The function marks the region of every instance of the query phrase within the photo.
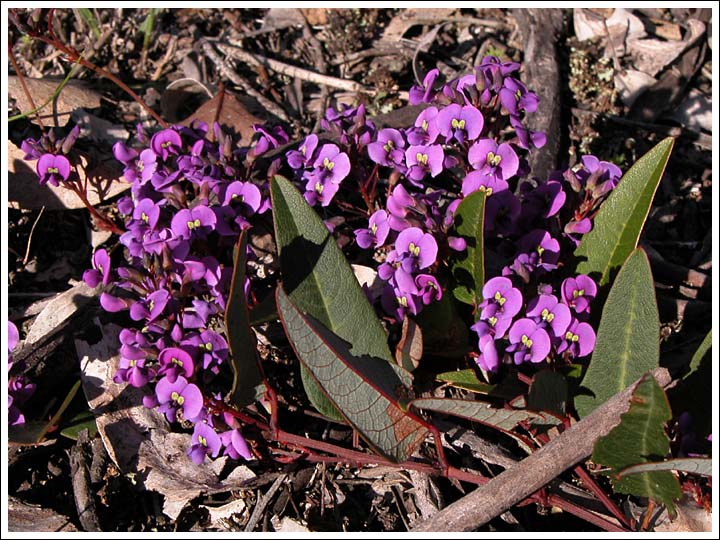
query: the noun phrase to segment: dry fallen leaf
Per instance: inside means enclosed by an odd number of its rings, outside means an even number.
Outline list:
[[[86,207],[75,193],[63,187],[55,187],[47,184],[43,186],[39,184],[37,175],[34,170],[35,162],[26,162],[23,158],[25,154],[12,142],[8,140],[8,207],[16,209],[39,209],[43,206],[50,210],[77,209]],[[88,168],[88,162],[83,156],[81,160],[82,166],[77,170],[81,179],[88,178],[88,200],[94,206],[111,198],[127,190],[132,186],[128,183],[120,180],[122,170],[117,162],[110,158],[106,161],[99,161]]]
[[[657,39],[648,39],[628,38],[627,43],[628,52],[631,56],[634,68],[652,76],[656,75],[667,66],[677,59],[684,50],[694,44],[705,33],[705,23],[695,19],[688,20],[689,31],[684,41],[665,41]]]
[[[221,493],[242,487],[245,482],[255,477],[254,473],[242,464],[237,465],[228,477],[221,481],[220,474],[228,461],[227,457],[207,461],[200,465],[195,465],[186,454],[190,444],[190,434],[170,432],[166,418],[155,409],[145,408],[142,404],[143,391],[127,385],[118,385],[112,381],[119,359],[118,351],[120,327],[113,324],[102,326],[102,340],[92,344],[78,339],[74,341],[80,362],[82,386],[91,409],[96,416],[98,431],[110,457],[123,473],[138,473],[146,489],[157,491],[165,496],[163,512],[175,520],[188,502],[203,493]]]
[[[263,124],[262,120],[250,113],[243,103],[230,92],[226,91],[224,93],[220,93],[199,107],[196,112],[182,122],[184,126],[189,126],[193,120],[200,120],[206,122],[212,131],[212,124],[216,119],[224,127],[225,131],[240,136],[239,146],[248,146],[254,134],[252,124]],[[218,107],[222,108],[218,115]]]
[[[646,73],[641,71],[628,69],[620,72],[616,72],[614,76],[614,84],[618,92],[621,99],[626,106],[631,107],[637,98],[649,88],[656,83],[656,79]]]
[[[97,92],[89,88],[82,81],[70,80],[55,99],[39,112],[40,117],[44,125],[54,127],[66,125],[73,111],[79,108],[91,109],[99,107],[101,95]],[[36,107],[42,106],[53,94],[61,83],[63,79],[38,79],[25,77],[24,80],[33,99]],[[21,112],[25,113],[33,109],[17,76],[8,76],[8,97],[15,99],[17,106]],[[37,124],[37,115],[30,115],[29,120]]]
[[[686,98],[681,102],[673,113],[671,118],[679,122],[689,128],[698,131],[701,129],[708,131],[712,131],[712,103],[711,99],[696,89],[692,89]]]
[[[399,366],[411,371],[418,367],[423,354],[423,340],[421,328],[416,322],[408,317],[404,317],[401,338],[396,348],[395,357]]]

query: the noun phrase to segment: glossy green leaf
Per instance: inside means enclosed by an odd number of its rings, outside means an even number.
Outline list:
[[[455,229],[458,235],[464,238],[467,244],[467,250],[465,256],[453,264],[452,273],[457,283],[453,290],[454,296],[460,301],[475,307],[482,302],[482,290],[484,283],[484,212],[486,195],[484,191],[476,191],[463,199],[455,213]]]
[[[617,186],[602,205],[594,220],[593,229],[584,236],[574,254],[580,259],[575,273],[587,274],[596,279],[601,286],[609,283],[615,270],[620,267],[636,246],[657,187],[664,171],[674,143],[674,138],[666,138],[636,162],[625,174]]]
[[[637,386],[630,401],[629,411],[621,416],[621,422],[604,437],[600,438],[595,444],[592,459],[595,463],[609,467],[611,471],[610,478],[616,492],[651,498],[673,509],[673,500],[682,495],[678,481],[672,473],[665,471],[644,472],[621,477],[619,473],[630,466],[664,459],[669,451],[669,441],[665,431],[665,425],[672,415],[665,393],[652,376],[645,376]]]
[[[87,429],[90,438],[93,438],[98,431],[95,416],[92,411],[86,409],[73,417],[63,428],[60,433],[62,435],[73,440],[77,440],[79,435],[83,430]]]
[[[290,181],[277,175],[271,182],[271,190],[276,236],[284,287],[291,300],[301,311],[310,315],[351,345],[353,354],[357,356],[365,355],[392,361],[385,331],[360,286],[349,264],[323,222]],[[343,417],[332,407],[307,373],[302,372],[305,389],[312,404],[323,414],[338,421]]]
[[[628,386],[646,372],[659,365],[659,317],[650,265],[646,255],[639,247],[630,255],[618,274],[607,298],[597,334],[596,346],[581,386],[593,395],[581,394],[575,397],[575,405],[579,415],[585,417],[608,399]]]
[[[329,401],[358,432],[375,451],[396,462],[405,461],[425,438],[428,432],[426,425],[417,417],[407,412],[401,404],[412,376],[400,367],[383,359],[356,354],[347,341],[342,339],[309,314],[303,314],[279,285],[276,294],[277,305],[283,326],[297,356]]]
[[[534,375],[528,395],[527,404],[527,408],[534,411],[545,411],[559,415],[564,415],[568,397],[568,383],[565,377],[560,373],[548,370],[543,370]]]
[[[621,470],[618,474],[621,477],[640,473],[658,471],[669,471],[674,470],[683,472],[696,474],[709,477],[712,476],[712,459],[708,458],[679,458],[665,461],[644,463],[627,467]]]
[[[230,402],[237,407],[241,408],[253,402],[256,397],[255,387],[260,384],[263,380],[259,365],[256,336],[250,327],[246,297],[244,287],[246,272],[246,257],[247,231],[242,231],[234,250],[234,265],[230,291],[225,313],[225,322],[229,346],[231,355],[230,364],[233,371],[233,383],[230,395]]]

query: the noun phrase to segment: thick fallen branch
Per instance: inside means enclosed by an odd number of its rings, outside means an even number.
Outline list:
[[[535,453],[499,475],[414,528],[412,532],[447,531],[473,531],[541,488],[567,469],[591,455],[597,439],[607,434],[620,420],[620,416],[629,409],[630,399],[638,381],[616,395],[583,420],[575,424]],[[667,369],[657,367],[651,374],[662,387],[668,386],[671,379]]]

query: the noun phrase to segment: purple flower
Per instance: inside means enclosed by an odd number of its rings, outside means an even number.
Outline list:
[[[101,281],[104,287],[109,284],[111,276],[111,262],[106,250],[100,249],[93,254],[92,261],[93,269],[86,270],[83,275],[83,281],[90,287],[96,287]]]
[[[182,140],[178,132],[172,129],[165,129],[154,134],[151,139],[150,144],[152,151],[164,161],[166,160],[170,154],[179,155],[182,145]]]
[[[58,187],[60,182],[64,182],[69,178],[71,169],[69,160],[64,155],[55,155],[46,153],[39,158],[36,165],[36,171],[41,185],[48,183],[53,186]]]
[[[527,280],[532,272],[536,269],[540,269],[544,271],[549,271],[557,268],[557,263],[560,253],[560,246],[558,241],[550,236],[547,231],[536,229],[524,236],[519,242],[519,249],[520,253],[511,266],[504,269],[504,273],[513,271]]]
[[[438,248],[436,241],[432,234],[423,232],[422,230],[416,227],[410,227],[400,232],[395,243],[395,250],[398,254],[402,262],[401,265],[405,272],[410,273],[427,268],[435,262],[437,256]]]
[[[402,184],[397,184],[390,196],[388,197],[386,205],[389,212],[388,221],[389,227],[393,230],[399,232],[409,227],[410,225],[406,218],[408,211],[416,206],[416,201],[407,191]]]
[[[198,205],[191,209],[181,209],[173,218],[171,224],[171,229],[176,236],[182,239],[189,239],[196,236],[203,237],[214,229],[217,221],[215,213],[209,208],[203,205]]]
[[[461,106],[453,103],[440,110],[437,117],[437,126],[439,131],[445,138],[448,142],[453,138],[462,144],[466,140],[473,141],[479,137],[484,126],[484,119],[481,112],[472,105]]]
[[[509,334],[509,339],[511,344],[505,351],[512,352],[515,364],[519,365],[527,361],[535,363],[542,362],[550,352],[551,346],[550,338],[546,331],[530,319],[526,318],[517,320],[510,329]]]
[[[147,384],[150,380],[154,378],[156,374],[156,370],[150,366],[146,366],[146,360],[143,358],[136,359],[121,357],[118,364],[118,367],[112,381],[118,384],[123,383],[127,383],[136,388],[141,388]]]
[[[406,176],[414,185],[420,187],[420,182],[429,171],[432,177],[436,177],[443,169],[444,153],[441,145],[431,145],[427,146],[413,145],[408,148],[405,152],[406,165],[408,169]]]
[[[508,190],[509,185],[507,181],[494,175],[489,175],[482,171],[475,170],[467,174],[463,180],[461,190],[463,196],[467,196],[474,192],[481,190],[485,192],[487,197],[490,197],[493,193],[497,193]]]
[[[209,370],[215,373],[219,373],[219,366],[227,359],[229,352],[228,345],[225,339],[219,334],[211,330],[204,330],[199,335],[195,335],[182,342],[181,345],[190,345],[196,348],[201,358],[201,365],[204,370]]]
[[[422,111],[417,117],[413,128],[407,131],[407,140],[412,145],[430,145],[436,142],[439,132],[436,121],[439,110],[433,106]]]
[[[404,156],[405,141],[402,135],[398,130],[389,128],[378,130],[376,142],[370,143],[367,148],[370,159],[374,162],[383,166],[392,167],[403,166]]]
[[[510,314],[512,311],[505,312],[504,307],[496,303],[492,303],[482,309],[479,321],[471,328],[481,337],[486,334],[490,334],[496,339],[503,338],[512,323],[514,314]]]
[[[532,188],[528,182],[521,184],[522,187],[528,185],[527,191],[524,192],[523,208],[523,212],[535,216],[539,216],[546,219],[555,215],[560,211],[566,200],[566,195],[559,181],[550,180],[545,183],[540,184],[536,188]]]
[[[533,131],[525,128],[519,118],[511,114],[510,119],[510,124],[515,129],[517,137],[517,144],[522,148],[528,150],[532,148],[541,148],[546,144],[547,140],[545,133]]]
[[[202,464],[207,454],[214,458],[218,455],[222,446],[222,442],[220,437],[212,427],[205,423],[201,422],[196,424],[192,436],[192,444],[188,452],[188,454],[196,465]]]
[[[369,217],[369,224],[367,229],[358,229],[354,231],[356,236],[357,243],[361,248],[366,249],[373,245],[378,248],[383,245],[389,233],[390,227],[388,223],[388,214],[383,210],[378,210]]]
[[[539,101],[536,94],[529,92],[525,85],[512,77],[508,77],[503,81],[503,86],[499,91],[499,98],[502,105],[512,116],[517,116],[522,110],[530,113],[536,110]]]
[[[486,334],[479,337],[478,344],[480,355],[477,357],[476,362],[481,369],[492,372],[496,372],[499,366],[499,358],[496,346],[495,341],[491,335]]]
[[[429,103],[433,100],[435,93],[433,90],[433,85],[440,73],[438,69],[431,69],[426,75],[423,80],[422,86],[412,86],[409,91],[409,103],[412,105],[416,105],[422,103]]]
[[[16,326],[13,322],[9,321],[7,326],[8,330],[8,351],[10,354],[17,344],[19,340],[19,332]]]
[[[144,320],[148,322],[152,322],[162,315],[171,298],[169,292],[163,288],[150,294],[144,299],[134,302],[130,307],[130,317],[136,321]]]
[[[294,169],[309,168],[315,160],[315,150],[317,149],[318,141],[318,136],[314,134],[308,135],[300,146],[298,150],[291,150],[286,153],[286,158],[290,167]]]
[[[506,143],[497,144],[493,139],[480,139],[471,146],[468,152],[468,161],[473,168],[484,174],[493,176],[498,179],[507,180],[514,176],[517,172],[519,167],[519,159],[516,153],[510,145]]]
[[[572,317],[569,308],[564,304],[559,302],[556,296],[542,294],[530,301],[526,313],[527,317],[531,318],[537,323],[539,327],[545,327],[549,326],[552,332],[555,337],[561,337],[567,329],[571,321]]]
[[[593,279],[586,275],[581,274],[573,278],[571,277],[564,280],[561,286],[561,293],[562,301],[577,313],[585,313],[590,311],[590,303],[595,297],[597,293],[597,286]]]
[[[570,324],[557,348],[558,355],[568,350],[571,356],[576,358],[583,357],[589,354],[593,351],[595,345],[596,337],[594,330],[588,323],[583,322],[573,319]]]
[[[407,311],[415,315],[418,313],[418,308],[415,300],[417,291],[414,284],[412,277],[400,268],[394,275],[396,286],[390,285],[384,289],[381,299],[381,304],[387,313],[392,314],[398,321],[402,321]]]
[[[484,301],[479,305],[483,310],[481,318],[486,319],[492,316],[499,318],[511,318],[519,312],[522,306],[522,294],[518,289],[514,288],[512,282],[509,278],[499,276],[489,280],[484,284],[482,292]],[[496,305],[501,311],[499,312],[488,310],[492,305]]]
[[[613,189],[622,177],[622,170],[616,165],[606,161],[600,161],[596,156],[590,155],[584,155],[581,159],[583,168],[576,173],[580,179],[589,189],[593,189],[597,186],[602,185],[603,194]]]
[[[162,349],[158,356],[158,360],[160,367],[158,371],[158,375],[165,376],[169,382],[174,383],[181,374],[186,378],[192,377],[194,370],[194,363],[192,358],[189,353],[179,348],[173,347]]]
[[[252,127],[256,134],[260,134],[257,142],[252,152],[254,156],[259,156],[270,150],[278,147],[289,142],[289,136],[281,126],[275,126],[270,129],[258,124],[253,124]]]
[[[175,382],[170,382],[167,377],[160,379],[156,385],[155,392],[159,411],[164,414],[169,422],[174,422],[177,418],[178,411],[182,410],[182,419],[191,421],[200,415],[204,403],[202,394],[199,388],[195,384],[189,383],[183,376],[178,376]]]
[[[339,189],[339,184],[328,181],[323,181],[310,178],[306,185],[306,191],[304,195],[305,200],[312,206],[320,202],[321,206],[324,207],[328,206]]]
[[[231,429],[220,434],[220,436],[222,443],[225,448],[224,455],[226,455],[233,459],[238,459],[241,457],[247,460],[252,459],[253,455],[251,450],[246,441],[238,429]]]
[[[337,145],[333,144],[324,144],[320,149],[316,158],[313,164],[316,170],[310,173],[310,177],[314,183],[318,182],[325,185],[328,183],[339,185],[342,180],[350,173],[350,165],[349,158],[346,153],[341,152]]]
[[[442,299],[442,290],[436,278],[430,275],[424,274],[420,274],[415,277],[415,285],[417,289],[416,295],[421,299],[424,305],[428,305],[433,301],[438,301]]]

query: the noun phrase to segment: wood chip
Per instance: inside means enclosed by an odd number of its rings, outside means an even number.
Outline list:
[[[8,531],[12,533],[23,532],[29,532],[33,533],[44,532],[77,532],[78,530],[68,517],[61,515],[53,510],[34,505],[29,504],[14,497],[10,496],[7,501],[8,519]]]

